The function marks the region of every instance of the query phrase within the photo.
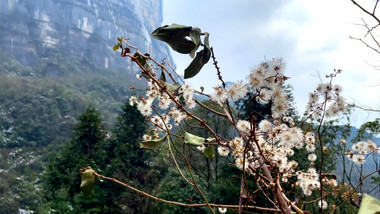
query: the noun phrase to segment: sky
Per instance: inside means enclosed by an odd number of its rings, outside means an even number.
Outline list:
[[[163,0],[163,25],[175,23],[201,28],[202,32],[210,32],[210,44],[213,48],[224,80],[235,82],[241,80],[245,81],[250,69],[265,60],[282,57],[288,65],[284,75],[291,77],[288,83],[295,87],[293,91],[298,112],[302,114],[305,110],[309,92],[313,91],[321,79],[326,82],[325,74],[331,74],[335,68],[344,70],[332,83],[339,84],[343,87],[343,95],[348,102],[367,108],[380,109],[380,72],[374,65],[380,66],[380,54],[376,54],[357,40],[350,39],[350,36],[361,37],[366,33],[366,29],[360,25],[361,19],[372,20],[349,0],[323,0],[315,1],[293,0],[239,0],[235,1],[227,0],[199,0],[185,1]],[[216,72],[210,60],[197,76],[187,80],[196,90],[203,86],[210,92],[212,87],[220,84],[217,79]],[[355,127],[369,120],[380,117],[378,112],[357,111],[350,116]],[[177,71],[183,74],[183,70],[190,64],[191,58],[187,55],[183,55],[172,51],[171,55],[177,67]],[[373,0],[357,0],[368,8],[373,8]]]

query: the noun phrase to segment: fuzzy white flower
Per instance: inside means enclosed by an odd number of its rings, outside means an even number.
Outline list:
[[[218,207],[218,209],[219,213],[223,214],[227,212],[227,208],[222,207]]]
[[[313,133],[311,132],[307,132],[305,135],[305,140],[307,144],[315,144],[315,137]]]
[[[152,114],[151,103],[145,100],[143,100],[139,102],[138,101],[137,108],[143,116],[147,116],[146,117]]]
[[[289,117],[285,116],[284,118],[283,116],[283,121],[289,124],[290,126],[294,126],[295,125],[294,121],[292,117]]]
[[[226,100],[228,96],[225,90],[225,88],[224,90],[221,86],[217,86],[212,88],[214,89],[212,96],[211,94],[212,101],[213,100],[217,102],[222,102],[222,103]]]
[[[307,143],[305,147],[308,152],[314,152],[316,148],[315,145],[315,144],[308,143],[308,145]]]
[[[170,113],[169,111],[169,116],[173,118],[175,123],[175,125],[179,125],[182,120],[186,118],[186,114],[183,113],[179,110],[174,107],[172,107]]]
[[[270,121],[266,120],[262,120],[259,124],[259,129],[264,132],[268,132],[272,130],[272,125]]]
[[[365,157],[364,159],[363,155],[359,155],[355,154],[354,156],[353,154],[352,160],[354,163],[359,164],[363,164],[365,161]]]
[[[229,143],[229,146],[232,147],[236,148],[235,147],[243,146],[244,141],[243,140],[243,139],[239,137],[237,137],[233,138]]]
[[[367,150],[368,152],[372,152],[375,153],[377,149],[377,147],[376,143],[371,140],[368,140],[367,145]]]
[[[263,100],[265,100],[265,103],[268,103],[271,99],[272,95],[272,91],[265,88],[262,88],[260,91],[259,97]]]
[[[324,200],[322,200],[318,202],[318,206],[322,208],[323,209],[329,208],[328,207],[328,203]]]
[[[220,146],[218,148],[218,152],[220,156],[228,156],[229,152],[229,151],[228,147]]]
[[[248,79],[250,86],[251,87],[253,91],[259,90],[264,86],[265,82],[264,83],[264,78],[263,76],[259,76],[254,72],[250,71],[253,73],[249,74]]]
[[[244,84],[243,85],[241,81],[238,82],[233,84],[229,86],[227,90],[227,96],[233,100],[233,101],[237,101],[239,99],[243,97],[247,94],[248,90],[248,86]]]
[[[130,106],[134,106],[135,103],[138,103],[138,99],[134,96],[130,96],[129,100],[129,104]]]
[[[189,109],[193,109],[196,105],[196,103],[194,99],[187,101],[186,104]]]
[[[316,160],[317,159],[317,155],[314,153],[310,153],[308,156],[308,160],[312,162]]]
[[[183,93],[183,95],[182,95],[185,101],[185,103],[189,109],[190,109],[194,108],[196,104],[195,101],[193,97],[193,93]]]
[[[333,86],[333,90],[337,96],[338,95],[342,92],[342,87],[339,85],[335,85]]]
[[[202,144],[202,145],[196,147],[197,149],[198,150],[202,152],[204,152],[204,151],[206,147]]]
[[[353,151],[359,151],[361,148],[359,144],[357,143],[355,144],[353,144],[351,148],[352,148]]]
[[[309,101],[313,103],[317,103],[319,99],[319,95],[316,93],[309,93]]]
[[[251,125],[249,121],[243,120],[238,120],[238,121],[236,125],[236,126],[238,130],[243,132],[247,134],[249,133],[251,128],[250,127]]]
[[[284,58],[275,58],[270,61],[269,60],[269,65],[270,69],[276,72],[277,73],[278,73],[282,74],[284,71],[286,67],[286,62],[282,59]]]
[[[339,112],[339,109],[337,105],[335,104],[331,104],[333,105],[330,105],[326,111],[326,114],[325,115],[327,118],[336,116]]]
[[[170,105],[171,101],[168,95],[166,94],[160,94],[158,98],[159,102],[159,107],[162,109],[167,109]]]
[[[245,159],[245,163],[243,157],[239,156],[241,157],[239,157],[235,159],[235,163],[238,169],[239,168],[241,170],[243,170],[243,166],[244,164],[244,169],[247,169],[249,165],[248,161],[249,160]]]
[[[181,89],[183,93],[187,94],[188,93],[193,93],[194,91],[194,90],[190,84],[188,83],[186,83],[182,85],[180,89]]]
[[[152,140],[152,136],[148,134],[144,134],[143,137],[143,141],[147,141]]]
[[[288,108],[287,100],[285,98],[279,97],[275,97],[271,110],[272,110],[272,117],[275,118],[282,118],[282,117],[286,112]]]

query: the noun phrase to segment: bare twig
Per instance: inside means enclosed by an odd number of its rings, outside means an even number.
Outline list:
[[[158,201],[169,204],[182,206],[187,207],[205,207],[209,205],[205,203],[203,204],[187,204],[174,201],[171,201],[167,200],[157,197],[138,189],[131,186],[114,178],[108,177],[100,174],[96,172],[94,172],[95,175],[104,179],[112,181],[139,193],[140,194],[151,198],[157,201]],[[255,210],[259,210],[269,212],[279,213],[281,211],[280,210],[272,208],[265,208],[257,206],[247,206],[247,208]],[[238,205],[231,205],[215,204],[211,204],[210,202],[209,206],[213,207],[217,207],[233,209],[238,209]]]
[[[366,108],[359,106],[355,104],[350,104],[351,107],[358,108],[365,111],[380,112],[380,109],[376,109]]]
[[[352,2],[364,12],[371,16],[374,19],[380,24],[380,19],[376,17],[375,13],[376,7],[378,3],[379,0],[377,0],[372,13],[367,10],[364,8],[354,0],[351,0],[351,2]]]

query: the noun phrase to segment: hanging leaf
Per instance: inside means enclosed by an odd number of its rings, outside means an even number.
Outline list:
[[[140,148],[149,149],[153,151],[157,152],[158,150],[166,140],[167,136],[166,134],[165,136],[159,139],[157,139],[146,141],[142,141],[140,144]]]
[[[196,46],[190,53],[190,57],[194,59],[195,53],[198,48],[202,43],[201,42],[200,35],[201,37],[201,29],[196,27],[191,31],[190,30],[190,34],[189,35],[191,39],[194,43]]]
[[[187,145],[188,144],[195,146],[199,146],[203,145],[203,143],[212,141],[216,138],[206,138],[208,139],[201,137],[197,136],[187,132],[185,132],[184,141]]]
[[[115,43],[113,47],[113,51],[117,51],[120,47],[121,46],[119,42],[117,43]]]
[[[191,63],[185,70],[184,78],[186,79],[191,78],[198,74],[202,68],[209,60],[211,56],[211,51],[207,48],[205,47],[204,49],[198,52],[196,56]]]
[[[81,183],[80,188],[86,198],[88,198],[94,188],[94,177],[95,179],[94,170],[89,166],[85,168],[80,170],[81,179]]]
[[[191,53],[197,46],[194,42],[187,39],[186,37],[188,37],[193,29],[191,26],[187,26],[175,24],[171,24],[173,25],[167,25],[158,28],[151,33],[151,36],[157,39],[165,42],[174,50],[180,53],[187,54]]]
[[[213,158],[215,154],[214,151],[215,150],[211,147],[207,147],[204,151],[204,155],[208,158]]]

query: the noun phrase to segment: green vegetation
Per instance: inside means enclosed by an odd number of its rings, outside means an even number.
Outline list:
[[[49,156],[62,150],[73,135],[73,129],[79,117],[90,103],[101,112],[105,126],[112,127],[117,120],[117,116],[121,111],[120,107],[127,98],[131,86],[138,88],[145,86],[123,71],[105,71],[97,68],[87,61],[73,58],[69,55],[55,50],[46,51],[46,56],[53,55],[48,58],[43,58],[35,66],[24,66],[8,54],[0,50],[0,101],[0,190],[1,194],[0,213],[15,213],[19,208],[35,210],[41,205],[43,197],[40,192],[41,186],[41,175],[45,168]]]

